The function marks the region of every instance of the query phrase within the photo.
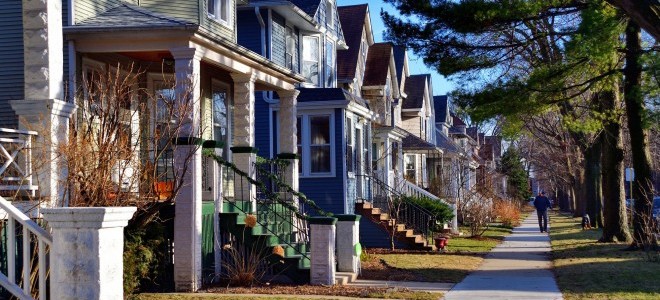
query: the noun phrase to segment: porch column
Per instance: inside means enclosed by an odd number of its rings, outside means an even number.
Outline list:
[[[297,96],[301,93],[297,90],[283,90],[278,92],[280,99],[279,122],[279,151],[278,158],[287,159],[290,163],[284,172],[284,181],[296,191],[299,191],[298,168],[299,161],[297,155]]]
[[[195,291],[200,288],[202,283],[201,248],[202,164],[200,137],[200,67],[201,53],[195,48],[175,48],[170,50],[175,60],[176,92],[176,99],[175,108],[182,114],[180,131],[174,143],[174,163],[176,175],[175,184],[180,185],[178,192],[175,196],[174,245],[174,271],[175,291]]]
[[[75,110],[75,104],[64,102],[63,44],[61,1],[34,1],[24,0],[22,5],[23,21],[24,88],[24,99],[9,101],[18,117],[19,129],[37,131],[39,134],[34,144],[32,154],[34,170],[39,187],[39,196],[44,206],[60,206],[66,204],[64,197],[64,183],[67,173],[56,151],[59,143],[68,141],[68,125],[69,119]]]
[[[255,147],[255,91],[254,86],[256,74],[246,74],[232,73],[231,75],[234,82],[234,116],[233,123],[234,125],[232,155],[232,159],[237,168],[247,173],[250,178],[256,178],[256,165],[255,167],[257,149]],[[252,201],[251,210],[256,212],[256,186],[244,182],[243,184],[238,183],[234,184],[235,200]]]

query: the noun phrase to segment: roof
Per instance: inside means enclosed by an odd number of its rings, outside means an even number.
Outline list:
[[[385,85],[390,64],[389,63],[392,58],[392,43],[375,43],[369,47],[364,78],[363,85],[368,86],[378,86]]]
[[[122,2],[121,4],[102,13],[77,23],[69,28],[76,28],[80,29],[85,28],[91,29],[110,28],[124,29],[129,28],[168,28],[177,27],[186,28],[190,26],[197,26],[197,24],[171,17],[152,12],[142,7]]]
[[[402,109],[419,109],[423,108],[424,102],[424,95],[425,89],[427,82],[427,76],[424,74],[420,75],[411,75],[406,79],[405,90],[407,97],[403,102]]]
[[[366,102],[361,98],[348,92],[341,88],[299,88],[300,93],[297,98],[297,102],[305,102],[328,101],[348,101],[356,103],[361,105],[367,107]]]
[[[433,97],[434,101],[435,115],[435,122],[446,122],[447,118],[448,108],[448,96],[446,95],[442,95],[440,96],[435,96]]]
[[[499,158],[502,156],[502,152],[501,145],[502,140],[500,136],[485,136],[484,144],[489,145],[493,145],[493,154],[495,158]]]
[[[407,132],[407,136],[403,138],[402,143],[402,148],[405,150],[430,150],[428,151],[440,150],[435,145],[424,140],[409,132]]]
[[[453,125],[456,126],[466,126],[466,123],[463,122],[463,120],[452,113],[451,115],[453,119]]]
[[[355,76],[360,53],[361,38],[368,10],[368,4],[360,4],[362,5],[342,6],[337,8],[341,25],[343,32],[345,41],[348,46],[348,50],[341,50],[337,51],[337,77],[339,81],[345,80],[352,81]]]
[[[480,142],[479,137],[478,128],[473,126],[474,127],[470,127],[466,128],[466,132],[471,138],[479,143]]]
[[[394,58],[395,62],[396,74],[398,82],[401,83],[402,78],[406,59],[406,48],[404,47],[399,45],[395,45],[393,48]]]
[[[442,149],[446,152],[456,153],[460,153],[461,151],[459,147],[457,146],[453,140],[440,132],[436,131],[436,143],[438,147]]]
[[[321,1],[317,0],[292,0],[288,1],[291,2],[302,10],[309,15],[313,17],[315,16]],[[249,1],[252,2],[259,2],[257,1]],[[263,1],[266,2],[268,1]]]

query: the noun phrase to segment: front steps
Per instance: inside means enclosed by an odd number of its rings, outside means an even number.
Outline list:
[[[250,211],[249,202],[237,202],[234,204],[224,203],[223,211],[220,215],[220,225],[222,229],[232,233],[237,240],[245,245],[254,249],[261,249],[273,267],[274,274],[281,274],[286,276],[293,282],[299,284],[309,283],[311,262],[309,258],[310,254],[307,244],[291,242],[293,234],[281,231],[281,227],[276,224],[262,224],[258,223],[252,228],[248,227],[245,222],[246,214],[244,211]],[[272,253],[276,246],[282,247],[284,251],[283,257]]]
[[[390,233],[394,232],[394,236],[396,240],[409,246],[410,249],[428,251],[436,251],[437,249],[434,245],[428,244],[420,234],[415,234],[412,228],[406,228],[406,224],[399,223],[388,214],[383,212],[378,208],[373,207],[372,203],[364,201],[356,203],[355,210],[359,213],[381,227],[386,229]]]
[[[357,279],[357,275],[356,273],[348,272],[336,272],[335,275],[335,285],[347,285],[347,284],[355,282]]]

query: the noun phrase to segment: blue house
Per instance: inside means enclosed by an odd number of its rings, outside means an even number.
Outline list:
[[[238,8],[238,43],[262,55],[277,64],[302,75],[307,80],[299,85],[297,100],[297,142],[299,190],[325,210],[337,214],[354,213],[355,200],[362,185],[358,184],[358,179],[369,168],[371,127],[372,113],[360,95],[338,87],[337,80],[345,80],[344,75],[338,76],[337,64],[347,62],[345,52],[359,51],[359,47],[347,46],[335,1],[322,1],[295,0],[291,1],[253,1]],[[280,106],[277,93],[256,93],[256,144],[259,156],[271,158],[281,153],[277,130]]]

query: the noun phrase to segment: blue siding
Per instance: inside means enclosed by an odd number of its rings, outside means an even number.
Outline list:
[[[360,220],[360,243],[363,247],[368,248],[391,248],[391,245],[389,233],[383,228],[373,222],[369,219],[364,216]],[[400,249],[407,246],[395,240],[395,247]]]
[[[269,123],[269,104],[263,100],[263,92],[255,92],[255,145],[259,150],[258,155],[267,158],[272,158],[272,155],[270,155],[270,145],[269,147],[271,125]]]
[[[17,127],[18,122],[14,113],[9,104],[9,100],[18,100],[24,98],[24,68],[23,45],[22,20],[22,1],[10,0],[0,0],[0,5],[2,8],[0,11],[0,37],[0,70],[0,127]]]
[[[299,182],[300,191],[326,211],[338,214],[344,214],[344,196],[343,175],[345,171],[342,161],[343,161],[342,143],[344,142],[342,128],[344,123],[342,109],[335,109],[335,151],[336,173],[336,177],[312,178],[301,178]]]
[[[285,21],[283,17],[272,11],[272,30],[270,43],[271,50],[271,54],[270,56],[271,60],[281,66],[285,66],[286,64],[285,56],[286,52],[286,32]]]
[[[241,10],[237,12],[237,43],[249,49],[258,54],[262,54],[262,50],[261,27],[255,14],[254,10]],[[262,10],[262,17],[266,23],[267,21],[267,16],[264,16],[264,12]]]

